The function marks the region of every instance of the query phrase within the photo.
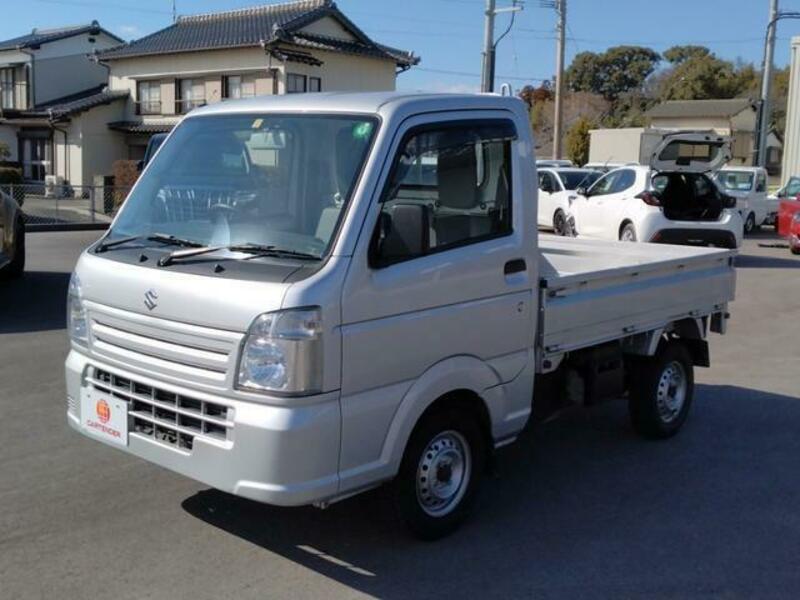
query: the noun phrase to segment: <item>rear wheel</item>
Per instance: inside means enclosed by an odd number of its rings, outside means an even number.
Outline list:
[[[791,249],[791,253],[794,255],[800,255],[800,247],[792,247]]]
[[[753,232],[756,228],[755,215],[751,211],[748,215],[745,221],[744,230],[745,234],[749,234]]]
[[[636,242],[637,238],[635,229],[632,223],[626,223],[621,229],[619,237],[620,241],[629,242]]]
[[[22,219],[18,218],[15,224],[15,246],[13,252],[13,256],[11,260],[4,268],[0,269],[0,277],[5,278],[15,278],[21,276],[24,272],[26,256],[25,243],[25,228]]]
[[[555,213],[553,219],[553,228],[555,234],[561,236],[565,236],[567,232],[566,216],[563,211],[559,209]]]
[[[661,346],[655,356],[631,361],[630,368],[629,412],[634,429],[645,438],[660,439],[670,437],[678,432],[687,418],[692,401],[694,388],[693,363],[690,354],[684,345],[678,341],[670,341]]]
[[[469,411],[442,410],[425,415],[417,425],[408,443],[398,475],[394,483],[396,504],[402,519],[415,536],[425,540],[434,540],[447,535],[455,530],[468,515],[478,489],[485,465],[486,444],[476,418]]]

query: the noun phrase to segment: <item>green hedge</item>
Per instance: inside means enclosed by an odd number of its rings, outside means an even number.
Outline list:
[[[21,170],[17,168],[9,167],[0,167],[0,184],[19,184],[23,182]]]

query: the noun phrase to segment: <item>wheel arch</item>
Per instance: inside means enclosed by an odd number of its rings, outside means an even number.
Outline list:
[[[475,413],[486,439],[488,449],[493,446],[493,427],[505,417],[504,397],[500,389],[502,382],[495,370],[483,361],[473,356],[457,356],[440,362],[428,369],[407,391],[397,409],[387,432],[381,454],[381,461],[389,465],[392,474],[397,473],[410,436],[422,417],[436,410],[456,406],[464,406]]]

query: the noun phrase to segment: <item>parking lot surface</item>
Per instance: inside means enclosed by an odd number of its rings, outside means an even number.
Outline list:
[[[474,518],[452,537],[428,545],[413,540],[397,525],[385,492],[379,490],[336,504],[327,510],[274,508],[235,498],[79,436],[67,427],[63,367],[68,345],[65,333],[65,297],[69,275],[81,249],[98,236],[98,232],[30,234],[26,277],[0,286],[0,598],[15,598],[327,598],[375,596],[385,598],[468,597],[608,597],[613,598],[800,597],[800,286],[800,261],[784,249],[759,247],[759,242],[772,241],[768,233],[747,240],[738,261],[738,291],[728,336],[712,336],[712,368],[698,370],[695,404],[687,427],[673,440],[649,443],[636,437],[629,426],[624,401],[572,413],[534,428],[501,455],[494,475],[487,478]]]

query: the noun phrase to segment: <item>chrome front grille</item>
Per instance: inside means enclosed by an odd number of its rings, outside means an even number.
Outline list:
[[[218,443],[228,443],[232,441],[234,409],[221,404],[191,397],[183,394],[179,394],[111,373],[105,370],[95,368],[89,380],[92,386],[97,390],[108,393],[127,402],[130,433],[150,438],[183,451],[191,451],[197,437]]]
[[[126,368],[137,368],[167,376],[171,380],[191,382],[209,388],[221,389],[227,387],[227,378],[232,371],[236,353],[242,334],[228,331],[207,328],[148,316],[92,304],[89,311],[91,331],[91,350],[93,354]]]

